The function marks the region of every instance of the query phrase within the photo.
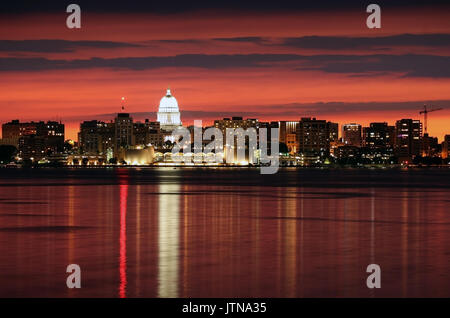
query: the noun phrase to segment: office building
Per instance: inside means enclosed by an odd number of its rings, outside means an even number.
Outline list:
[[[349,123],[351,124],[344,124],[342,127],[342,138],[345,145],[360,147],[361,147],[362,143],[362,132],[361,125],[353,123]]]

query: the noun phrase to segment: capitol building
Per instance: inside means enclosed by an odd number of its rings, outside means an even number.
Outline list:
[[[159,108],[157,114],[157,120],[160,124],[161,130],[167,132],[171,132],[177,128],[182,126],[181,118],[180,117],[180,113],[177,100],[171,93],[170,89],[168,88],[165,96],[162,97],[160,101]]]

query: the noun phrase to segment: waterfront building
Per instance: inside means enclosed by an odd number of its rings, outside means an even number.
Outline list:
[[[106,155],[110,151],[114,150],[115,134],[115,125],[113,122],[109,123],[102,122],[102,121],[93,120],[91,121],[85,121],[80,124],[80,132],[78,133],[79,147],[82,154],[89,155]]]
[[[290,154],[291,153],[292,154],[297,153],[299,146],[297,138],[297,128],[300,122],[296,121],[280,121],[279,124],[279,139],[280,143],[284,143],[288,148]]]
[[[43,137],[45,144],[45,148],[54,152],[63,150],[64,144],[65,125],[57,121],[24,122],[22,123],[18,120],[14,120],[10,122],[2,125],[2,134],[3,138],[8,140],[10,144],[15,146],[18,148],[20,144],[20,138],[25,138],[31,136]]]
[[[438,144],[438,138],[436,137],[432,137],[427,133],[426,132],[423,136],[422,141],[422,151],[421,153],[423,157],[435,157],[440,155],[441,151],[441,145]]]
[[[329,133],[329,140],[330,142],[334,142],[338,141],[339,137],[339,125],[338,123],[328,122],[327,125],[328,125]]]
[[[351,146],[361,147],[362,143],[362,132],[361,125],[359,124],[351,123],[349,124],[344,124],[342,128],[342,137],[344,144]]]
[[[370,123],[370,127],[363,127],[363,146],[370,148],[393,148],[394,144],[395,126],[390,126],[385,122],[376,122],[374,123]]]
[[[410,162],[416,156],[421,155],[422,131],[422,124],[420,120],[406,119],[401,119],[396,122],[395,129],[395,151],[396,155],[399,159],[399,162]]]
[[[329,128],[328,124],[326,120],[318,120],[315,118],[302,118],[301,119],[297,128],[297,137],[299,145],[298,153],[311,153],[319,155],[321,157],[326,157],[329,153],[330,147],[329,132]]]
[[[28,136],[23,136],[19,138],[19,143],[18,147],[19,153],[19,157],[25,160],[37,161],[41,160],[50,154],[47,150],[45,137],[41,136],[33,135],[26,135]]]
[[[224,156],[228,158],[234,158],[232,161],[235,163],[240,164],[244,162],[238,163],[237,156],[238,150],[243,150],[239,147],[244,147],[245,155],[245,162],[249,162],[250,155],[250,151],[254,151],[248,148],[249,144],[248,142],[248,138],[245,137],[246,131],[249,128],[253,128],[257,130],[261,124],[258,119],[252,118],[243,119],[242,117],[232,117],[230,118],[224,118],[220,120],[214,120],[214,127],[220,129],[223,135],[224,149]],[[228,128],[236,129],[243,128],[243,133],[235,132],[235,135],[233,145],[227,143],[227,138],[226,129]],[[245,138],[245,146],[239,146],[237,142],[238,138]],[[270,138],[268,135],[268,140]],[[255,137],[258,138],[258,136]]]
[[[338,162],[345,164],[355,164],[359,162],[361,157],[361,151],[360,147],[355,146],[346,144],[347,145],[340,146],[336,148],[334,152],[335,156],[338,160]]]
[[[121,148],[126,148],[134,145],[133,126],[133,120],[129,113],[118,113],[115,119],[115,150],[116,154]]]
[[[55,121],[25,122],[22,123],[18,120],[14,120],[10,122],[2,125],[2,135],[6,143],[14,146],[18,149],[19,157],[25,159],[40,160],[53,153],[63,152],[64,148],[64,140],[65,128],[64,124]]]
[[[450,158],[450,135],[445,135],[444,140],[442,144],[442,159],[445,159]]]

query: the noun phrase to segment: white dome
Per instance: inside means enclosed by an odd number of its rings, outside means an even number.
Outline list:
[[[179,112],[178,104],[176,99],[175,97],[171,95],[170,89],[167,89],[167,92],[165,97],[161,98],[159,106],[159,112]]]
[[[160,101],[159,109],[157,113],[157,121],[160,122],[161,129],[165,131],[172,131],[178,127],[180,127],[182,124],[180,116],[180,113],[177,101],[171,94],[170,89],[167,89],[167,93]]]

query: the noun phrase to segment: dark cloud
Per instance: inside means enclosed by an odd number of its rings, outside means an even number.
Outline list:
[[[149,41],[145,44],[141,44],[109,41],[73,41],[57,39],[21,40],[0,40],[0,52],[24,52],[47,53],[60,53],[71,52],[85,48],[99,48],[110,49],[132,47],[142,47],[157,43],[180,44],[211,44],[210,41],[241,43],[251,43],[263,45],[282,46],[297,48],[308,49],[341,50],[362,49],[379,50],[402,46],[441,47],[450,47],[450,34],[403,34],[399,35],[380,37],[355,37],[333,36],[308,36],[293,38],[266,38],[253,36],[243,37],[220,38],[204,39],[178,39],[156,40]]]
[[[450,77],[450,57],[446,56],[424,55],[407,54],[405,55],[380,55],[318,55],[310,56],[307,60],[308,63],[298,68],[299,71],[310,70],[322,71],[329,73],[356,74],[371,76],[374,75],[383,75],[387,73],[402,73],[404,77],[422,77],[445,78]]]
[[[72,60],[37,58],[8,57],[0,58],[0,71],[37,71],[82,69],[103,68],[137,70],[146,70],[167,67],[189,67],[209,69],[218,69],[256,67],[269,67],[283,63],[288,62],[289,66],[299,71],[320,71],[328,73],[339,73],[351,76],[376,76],[394,73],[406,77],[421,77],[444,78],[450,77],[450,57],[446,56],[424,55],[416,55],[412,54],[400,55],[315,55],[311,56],[291,54],[251,54],[245,55],[241,54],[229,55],[186,54],[166,57],[129,57],[108,59],[104,58],[78,59]]]
[[[162,43],[179,44],[198,44],[206,42],[204,41],[206,40],[192,39],[169,39],[165,40],[153,40],[148,42],[153,43],[155,42],[158,43]]]
[[[239,42],[248,43],[246,42],[255,43],[260,43],[265,42],[265,39],[261,37],[233,37],[231,38],[214,38],[213,40],[217,41],[234,42]]]
[[[399,35],[376,37],[356,37],[334,36],[306,36],[294,38],[286,38],[282,41],[281,45],[292,47],[307,49],[345,50],[350,49],[370,49],[387,47],[410,46],[439,47],[450,46],[450,34],[401,34]]]
[[[57,53],[72,52],[79,49],[86,48],[101,48],[108,49],[128,47],[139,47],[140,45],[122,42],[102,41],[73,41],[54,39],[41,39],[37,40],[0,40],[0,52],[28,52],[51,53]]]
[[[298,60],[300,56],[288,54],[260,54],[238,55],[215,55],[193,54],[185,54],[176,56],[162,57],[132,57],[105,59],[105,58],[78,59],[72,60],[36,58],[15,58],[11,57],[5,58],[0,58],[0,71],[34,71],[57,70],[100,68],[108,68],[121,69],[142,70],[153,69],[167,67],[192,67],[212,69],[228,68],[251,67],[261,66],[265,63],[292,61]]]
[[[151,42],[168,43],[177,43],[190,44],[209,43],[209,41],[229,42],[238,43],[249,43],[267,46],[279,46],[293,48],[323,50],[361,50],[363,49],[375,51],[390,50],[395,47],[430,47],[435,48],[450,47],[450,34],[398,34],[400,35],[369,37],[326,36],[309,36],[282,38],[276,38],[253,36],[241,37],[219,38],[206,39],[202,40],[196,39],[180,39],[149,41]]]

